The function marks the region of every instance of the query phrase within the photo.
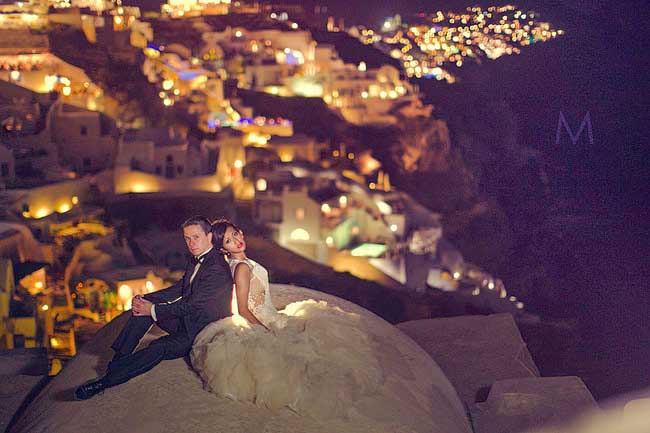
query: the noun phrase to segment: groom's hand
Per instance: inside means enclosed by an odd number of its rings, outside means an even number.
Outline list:
[[[153,303],[138,295],[133,298],[132,305],[133,314],[136,316],[151,316],[151,310]]]

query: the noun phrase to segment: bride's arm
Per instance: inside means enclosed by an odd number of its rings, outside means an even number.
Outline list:
[[[254,315],[249,309],[248,305],[248,301],[251,277],[251,271],[250,267],[243,263],[241,263],[236,266],[234,274],[235,289],[236,293],[238,311],[239,315],[245,318],[249,323],[263,325]]]

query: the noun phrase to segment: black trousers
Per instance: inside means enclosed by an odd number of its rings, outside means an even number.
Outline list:
[[[116,386],[150,370],[163,360],[181,358],[188,354],[192,345],[192,340],[188,334],[181,320],[173,324],[168,324],[163,329],[170,333],[151,342],[149,346],[135,353],[131,353],[137,346],[141,338],[147,333],[154,321],[150,316],[136,316],[132,315],[111,347],[117,352],[109,364],[104,378],[108,386]]]

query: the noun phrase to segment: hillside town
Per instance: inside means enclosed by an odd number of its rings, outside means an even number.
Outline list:
[[[214,217],[225,215],[244,221],[272,245],[340,273],[376,283],[405,297],[438,292],[476,311],[526,314],[524,303],[510,294],[500,279],[468,261],[446,237],[440,214],[423,206],[393,184],[381,161],[369,150],[309,132],[296,118],[269,116],[258,100],[269,98],[278,107],[293,100],[307,101],[321,110],[301,114],[318,118],[324,112],[337,122],[355,126],[394,125],[431,116],[436,108],[423,103],[418,89],[407,77],[431,74],[451,81],[453,76],[437,71],[441,56],[459,63],[479,45],[489,58],[519,49],[477,37],[484,28],[511,34],[509,25],[517,28],[511,39],[525,44],[556,35],[505,22],[495,26],[480,18],[456,43],[468,47],[463,51],[432,40],[431,30],[413,26],[403,31],[398,18],[386,22],[384,32],[338,26],[324,7],[307,12],[302,7],[210,0],[171,0],[155,13],[105,0],[32,0],[0,4],[0,247],[0,348],[47,348],[51,374],[56,374],[83,341],[121,312],[130,308],[131,297],[162,289],[180,277],[183,250],[163,235],[165,227],[140,229],[141,220],[167,218],[168,227],[177,227],[185,214],[161,207],[159,215],[141,215],[139,205],[153,201],[212,203],[204,211]],[[334,44],[323,42],[320,33],[346,33],[386,50],[386,63],[345,61]],[[438,12],[436,25],[457,20],[470,26],[468,16],[441,17]],[[506,10],[473,11],[488,19]],[[428,61],[411,55],[415,44]],[[443,138],[449,134],[443,121],[438,121]],[[405,63],[402,69],[389,61],[391,57]],[[509,7],[516,20],[527,18]],[[437,31],[454,34],[453,27]]]

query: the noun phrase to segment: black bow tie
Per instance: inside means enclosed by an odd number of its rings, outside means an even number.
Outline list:
[[[202,263],[203,260],[207,254],[208,253],[204,253],[203,255],[197,257],[191,256],[190,255],[190,260],[193,265],[195,265],[199,263]]]

